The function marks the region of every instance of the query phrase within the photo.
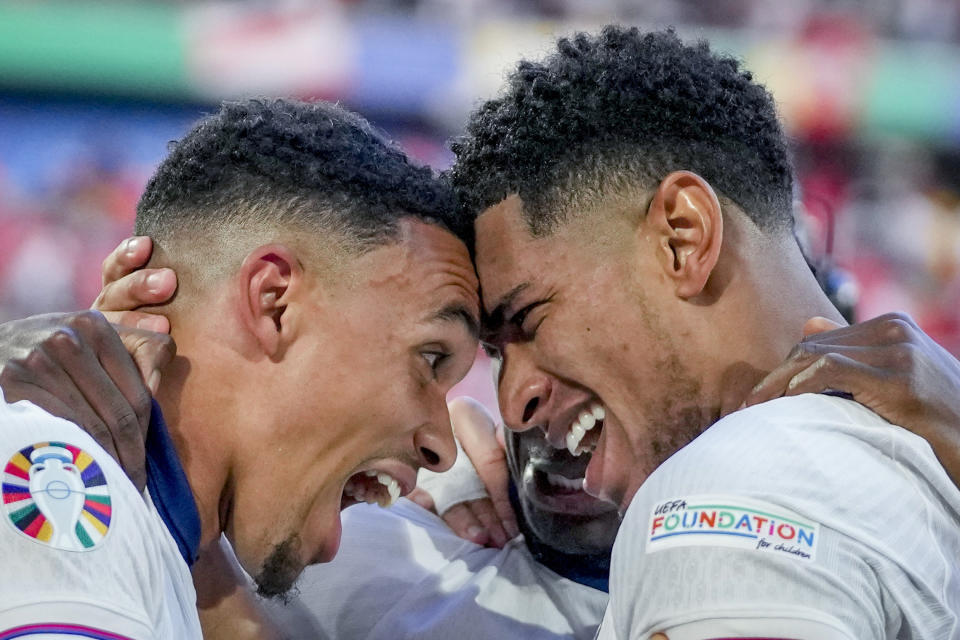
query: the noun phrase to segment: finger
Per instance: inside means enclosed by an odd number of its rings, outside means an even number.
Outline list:
[[[662,633],[657,633],[652,636],[651,636],[650,640],[669,640],[667,635],[666,635]]]
[[[820,358],[829,353],[841,354],[875,366],[881,364],[886,355],[886,347],[865,347],[838,345],[813,341],[803,341],[795,346],[784,362],[772,371],[757,385],[753,388],[744,401],[744,406],[751,406],[783,396],[794,377],[804,371]]]
[[[406,497],[423,508],[436,514],[436,509],[435,504],[430,494],[423,490],[418,488],[413,489]]]
[[[162,370],[174,359],[176,352],[176,344],[169,335],[154,332],[131,329],[124,327],[115,327],[126,350],[132,358],[151,394],[155,395],[159,387]],[[122,389],[127,397],[131,399],[139,399],[140,388],[135,384],[128,395],[127,389]],[[121,364],[126,365],[126,360],[115,354]]]
[[[804,343],[809,341],[839,345],[873,347],[905,342],[917,339],[920,332],[914,320],[908,315],[901,313],[888,313],[857,324],[810,335],[804,338]]]
[[[821,316],[816,316],[807,320],[802,330],[803,337],[807,337],[813,335],[842,328],[842,325]]]
[[[486,545],[489,540],[489,534],[474,514],[465,503],[461,503],[449,508],[442,517],[449,527],[455,532],[458,537],[475,543],[479,545]]]
[[[451,402],[450,411],[455,433],[486,489],[499,520],[509,540],[520,534],[516,519],[509,497],[509,474],[504,450],[497,438],[494,420],[480,403],[468,398],[459,398]]]
[[[28,400],[53,414],[68,420],[80,426],[103,448],[113,457],[119,461],[117,448],[110,431],[94,408],[90,405],[67,372],[53,362],[45,352],[39,349],[34,351],[22,362],[13,361],[8,363],[0,375],[0,385],[4,390],[6,401]]]
[[[169,333],[170,329],[169,321],[165,316],[153,314],[141,311],[101,311],[109,323],[116,325],[161,333]]]
[[[49,352],[70,376],[86,400],[110,431],[115,444],[119,462],[139,490],[145,483],[145,435],[149,424],[151,409],[150,396],[141,380],[139,372],[111,327],[101,317],[98,323],[94,318],[100,314],[90,314],[77,317],[75,326],[84,336],[83,340],[78,339],[75,332],[60,331],[49,339]],[[94,352],[91,345],[96,346],[98,353]]]
[[[130,273],[115,281],[106,282],[91,308],[101,311],[120,311],[131,310],[144,305],[160,304],[168,301],[173,295],[177,286],[177,281],[175,273],[172,269],[163,268],[159,269],[144,269]]]
[[[152,251],[152,240],[146,236],[134,236],[122,241],[107,257],[103,262],[101,269],[103,286],[120,279],[124,276],[144,266],[148,261]]]
[[[492,502],[489,498],[483,498],[466,503],[483,527],[488,531],[489,535],[488,545],[497,548],[503,548],[509,539],[501,523],[500,518],[496,511]]]
[[[784,394],[789,396],[807,393],[821,393],[825,391],[839,391],[849,393],[855,398],[862,387],[862,382],[868,380],[881,380],[884,376],[883,371],[839,353],[833,352],[824,355],[793,377],[788,384]]]

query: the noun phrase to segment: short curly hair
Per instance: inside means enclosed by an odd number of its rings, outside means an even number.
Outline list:
[[[451,145],[457,159],[450,175],[466,214],[474,216],[513,193],[520,195],[528,228],[535,236],[549,233],[571,210],[580,209],[615,190],[653,188],[671,171],[685,169],[699,174],[712,185],[720,197],[736,204],[763,230],[792,229],[792,195],[793,173],[787,145],[771,95],[734,59],[713,53],[706,42],[685,45],[672,30],[644,33],[635,28],[607,26],[597,35],[580,34],[558,40],[557,50],[541,62],[523,60],[509,77],[503,94],[482,104],[469,118],[465,134]]]
[[[285,99],[251,99],[224,103],[218,112],[200,120],[170,151],[148,183],[137,207],[136,233],[162,240],[183,231],[193,233],[214,230],[226,224],[264,223],[338,232],[350,246],[360,251],[395,239],[400,218],[411,216],[445,228],[469,243],[473,224],[458,215],[453,191],[448,181],[426,166],[418,166],[361,117],[328,102],[307,102]]]

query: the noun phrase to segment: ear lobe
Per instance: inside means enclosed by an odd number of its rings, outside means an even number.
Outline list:
[[[661,182],[651,202],[647,217],[648,226],[655,232],[658,250],[658,262],[665,273],[674,282],[677,296],[684,299],[691,298],[702,293],[717,262],[722,244],[723,228],[722,212],[719,201],[710,185],[698,175],[688,171],[678,171],[670,174]]]
[[[283,317],[288,305],[292,290],[298,286],[302,276],[302,268],[290,250],[282,245],[266,245],[253,250],[245,259],[241,267],[243,286],[243,298],[242,310],[245,326],[260,346],[264,354],[273,359],[281,357],[290,336],[290,329]]]

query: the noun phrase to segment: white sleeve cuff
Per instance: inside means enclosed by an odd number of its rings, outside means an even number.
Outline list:
[[[450,508],[457,504],[482,498],[489,497],[487,492],[471,461],[457,440],[457,457],[452,467],[444,473],[437,473],[421,467],[418,473],[417,486],[428,493],[433,498],[437,512],[441,517]]]

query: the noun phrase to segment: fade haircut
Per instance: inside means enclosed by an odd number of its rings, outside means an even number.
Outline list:
[[[162,240],[181,234],[203,234],[234,226],[278,225],[337,234],[349,247],[360,251],[395,240],[401,218],[411,216],[447,229],[469,244],[473,225],[457,217],[454,195],[448,181],[438,177],[430,168],[413,164],[408,157],[361,117],[330,103],[275,99],[252,99],[224,103],[218,112],[200,120],[181,140],[172,144],[170,152],[149,181],[137,207],[136,233]]]
[[[763,231],[785,231],[792,228],[792,166],[771,95],[733,58],[711,53],[707,42],[685,45],[672,30],[642,33],[638,29],[606,26],[599,35],[580,34],[558,40],[557,51],[540,62],[521,60],[500,97],[486,102],[470,116],[465,135],[451,145],[457,158],[451,175],[465,212],[472,217],[516,192],[522,200],[524,218],[532,234],[541,236],[552,231],[571,211],[588,208],[612,193],[632,194],[655,187],[674,170],[691,170],[710,182],[722,201],[734,202]]]

